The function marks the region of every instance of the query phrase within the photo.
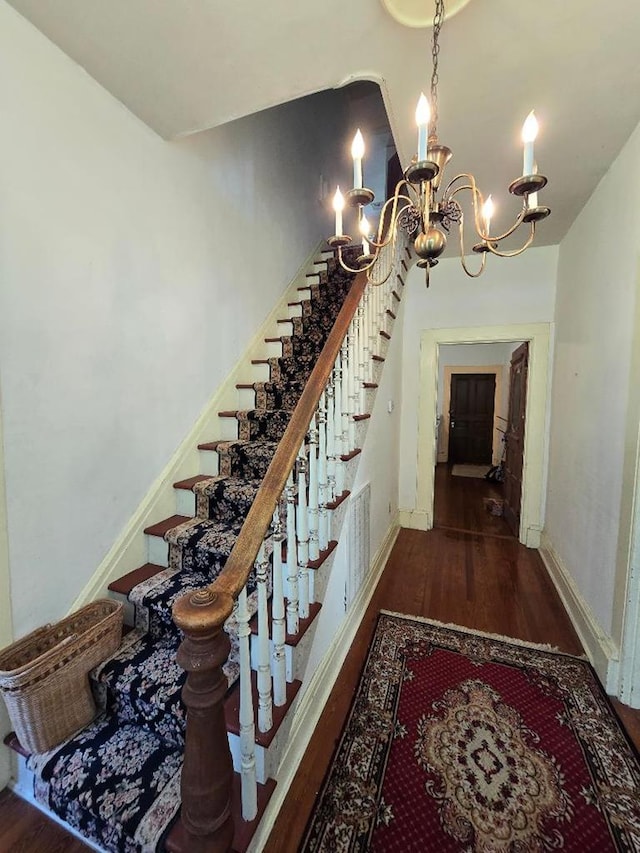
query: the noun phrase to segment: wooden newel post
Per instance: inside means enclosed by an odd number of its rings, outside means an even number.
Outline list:
[[[189,673],[182,694],[187,711],[186,741],[181,782],[182,811],[181,816],[187,850],[191,853],[226,853],[231,847],[234,829],[231,813],[231,799],[233,768],[224,716],[223,700],[228,686],[222,667],[229,654],[230,642],[222,626],[234,607],[231,596],[205,588],[181,598],[174,605],[172,618],[185,635],[177,654],[178,664]]]

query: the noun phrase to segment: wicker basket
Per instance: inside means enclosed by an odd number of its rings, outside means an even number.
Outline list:
[[[89,671],[115,652],[121,641],[123,613],[123,604],[106,598],[89,604],[57,623],[41,627],[0,652],[0,686],[11,720],[21,744],[30,752],[45,752],[87,725],[97,714],[88,676]]]

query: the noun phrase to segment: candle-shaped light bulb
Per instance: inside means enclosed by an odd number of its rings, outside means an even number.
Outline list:
[[[362,235],[362,247],[365,255],[370,253],[370,248],[369,243],[367,239],[370,233],[370,225],[366,217],[362,216],[359,227],[360,231]]]
[[[351,149],[351,154],[353,159],[354,177],[354,188],[360,188],[363,186],[362,171],[362,160],[365,150],[364,140],[360,129],[358,129],[354,137]]]
[[[537,190],[536,192],[530,193],[528,197],[528,205],[527,205],[529,209],[534,208],[538,206],[538,195]],[[533,165],[533,170],[532,174],[538,174],[538,166],[536,161]]]
[[[427,139],[428,127],[430,119],[430,109],[428,101],[424,93],[421,93],[416,109],[415,116],[418,129],[418,161],[426,160],[427,154]]]
[[[337,236],[341,236],[343,227],[342,220],[342,214],[345,204],[345,200],[338,185],[333,200],[333,206],[335,213],[335,233]]]
[[[526,176],[533,174],[534,154],[534,144],[538,131],[538,123],[532,110],[524,122],[522,130],[522,140],[524,144],[523,175]]]
[[[495,208],[491,195],[490,194],[484,203],[482,210],[482,215],[484,222],[484,231],[487,236],[489,235],[491,220],[493,216]]]

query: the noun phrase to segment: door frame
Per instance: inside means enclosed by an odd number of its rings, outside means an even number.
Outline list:
[[[451,382],[454,375],[461,374],[495,374],[496,380],[494,399],[494,409],[492,445],[492,464],[497,465],[500,458],[500,437],[498,433],[497,421],[499,417],[497,413],[503,392],[503,365],[476,365],[470,366],[444,365],[443,380],[442,394],[442,417],[437,454],[438,462],[448,462],[449,429],[449,421],[448,414],[450,406],[451,390]]]
[[[434,506],[435,468],[437,457],[437,406],[439,347],[444,344],[496,343],[501,342],[529,342],[529,369],[526,408],[526,422],[522,486],[522,500],[519,541],[528,547],[539,548],[543,524],[548,442],[551,326],[547,323],[425,330],[421,336],[418,413],[418,438],[415,511],[411,515],[412,526],[427,530],[433,528]]]

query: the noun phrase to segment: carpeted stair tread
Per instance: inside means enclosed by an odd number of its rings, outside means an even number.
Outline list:
[[[92,839],[106,850],[116,853],[139,853],[141,849],[155,850],[167,825],[175,816],[180,804],[179,784],[183,750],[168,745],[146,728],[133,725],[122,725],[116,718],[100,716],[88,727],[50,752],[29,757],[28,764],[38,778],[35,788],[36,799],[85,836]]]
[[[291,415],[290,411],[279,409],[254,409],[250,410],[240,410],[219,412],[220,417],[236,419],[238,423],[238,440],[249,441],[259,439],[267,439],[273,441],[280,440],[289,422]]]
[[[261,479],[264,475],[278,446],[278,442],[265,440],[247,441],[234,440],[217,442],[216,449],[220,457],[219,468],[220,474],[228,476],[245,476],[249,479]]]
[[[238,477],[217,476],[209,478],[196,484],[194,491],[196,495],[196,513],[198,517],[229,521],[235,517],[245,518],[252,504],[261,483],[260,479],[250,480]]]
[[[164,570],[164,567],[153,563],[145,563],[145,564],[113,581],[108,585],[108,590],[112,592],[124,595],[128,595],[133,587],[147,580],[151,577]]]
[[[170,547],[169,562],[171,568],[180,568],[182,572],[201,571],[208,574],[207,584],[214,580],[223,568],[234,546],[245,518],[235,517],[231,520],[203,519],[197,517],[182,525],[171,529],[164,536]]]
[[[117,718],[122,725],[131,724],[143,725],[169,745],[182,749],[184,745],[185,711],[181,698],[181,691],[187,675],[176,662],[176,654],[180,639],[173,637],[160,641],[141,631],[133,631],[125,639],[115,654],[92,672],[91,676],[98,706]]]
[[[200,483],[205,482],[212,479],[212,475],[207,475],[199,474],[173,483],[174,489],[193,491],[195,486]]]
[[[168,530],[180,525],[185,522],[189,521],[189,517],[180,515],[173,515],[161,521],[151,525],[144,529],[144,534],[160,537],[164,537]]]

